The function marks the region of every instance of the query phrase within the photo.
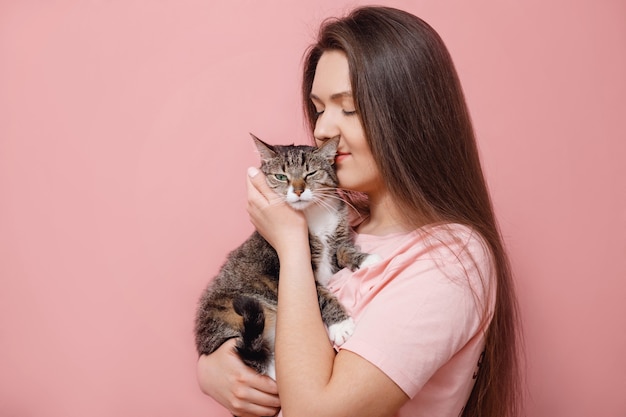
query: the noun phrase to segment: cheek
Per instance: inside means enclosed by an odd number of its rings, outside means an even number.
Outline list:
[[[352,140],[351,148],[355,150],[353,152],[358,154],[361,160],[366,159],[373,159],[369,145],[364,137],[358,137]]]
[[[369,192],[380,182],[380,176],[376,167],[369,161],[366,162],[362,161],[364,163],[346,164],[337,169],[337,175],[340,187],[359,192]]]
[[[267,177],[267,182],[269,186],[272,190],[278,194],[285,194],[287,189],[287,184],[276,180],[274,180],[270,177]]]

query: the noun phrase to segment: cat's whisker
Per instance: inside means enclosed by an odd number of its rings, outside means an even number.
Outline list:
[[[347,201],[338,194],[336,193],[334,189],[328,189],[328,192],[325,192],[325,189],[319,189],[315,191],[320,193],[324,198],[329,198],[338,200],[343,202],[351,209],[356,213],[360,213],[358,209],[352,204],[348,201]],[[323,192],[319,192],[320,190]]]
[[[333,213],[336,209],[327,201],[323,198],[317,198],[313,200],[314,203],[328,211],[329,213]]]
[[[316,197],[318,198],[314,199],[314,203],[321,207],[325,209],[328,213],[333,214],[337,211],[337,206],[330,201],[328,197]]]
[[[349,201],[347,201],[354,197],[354,201],[363,200],[363,197],[359,197],[361,193],[348,190],[344,189],[338,188],[338,194],[346,204],[353,212],[357,214],[360,219],[364,218],[363,217],[363,211],[359,209]]]
[[[319,200],[323,200],[326,205],[336,210],[336,204],[332,204],[337,201],[341,202],[342,201],[339,197],[331,195],[321,195],[317,197],[315,201]]]
[[[287,200],[286,196],[278,194],[277,195],[272,197],[269,201],[269,205],[270,207],[274,206],[287,202]]]
[[[286,200],[282,199],[273,199],[269,201],[269,205],[270,207],[277,206],[281,204],[285,203]]]
[[[326,191],[324,191],[316,190],[316,194],[325,198],[332,198],[340,200],[343,200],[340,195],[335,192],[330,190]]]
[[[322,188],[316,188],[314,192],[317,194],[328,195],[334,195],[339,196],[335,188],[328,187],[324,187]]]
[[[337,188],[330,186],[326,187],[322,187],[316,188],[316,192],[329,192],[336,193]]]

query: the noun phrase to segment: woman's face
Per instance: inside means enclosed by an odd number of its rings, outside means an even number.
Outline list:
[[[318,145],[331,138],[339,137],[338,153],[335,161],[337,174],[340,186],[345,189],[372,194],[382,190],[382,181],[364,134],[364,130],[359,116],[356,114],[349,75],[349,67],[347,59],[344,53],[340,51],[327,51],[322,54],[317,65],[310,96],[318,114],[313,135]]]

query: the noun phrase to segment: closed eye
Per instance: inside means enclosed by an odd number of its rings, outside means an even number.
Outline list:
[[[305,179],[306,179],[315,175],[318,171],[313,171],[308,173],[307,173],[305,177]]]

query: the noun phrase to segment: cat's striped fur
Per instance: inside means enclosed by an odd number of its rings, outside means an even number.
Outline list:
[[[352,332],[354,324],[338,301],[324,286],[332,274],[345,267],[355,270],[365,262],[372,263],[376,258],[361,252],[353,245],[348,220],[348,208],[337,192],[337,179],[333,166],[338,140],[329,140],[319,148],[308,146],[270,146],[253,136],[261,157],[261,170],[266,176],[268,184],[293,207],[304,212],[308,222],[313,271],[316,277],[319,303],[323,319],[329,330],[329,337],[336,344],[341,345]],[[197,350],[199,354],[210,354],[229,338],[238,338],[236,350],[245,363],[261,373],[266,373],[273,377],[273,351],[279,268],[279,263],[276,251],[255,231],[242,245],[230,253],[215,279],[211,281],[202,295],[197,313],[195,327]]]

